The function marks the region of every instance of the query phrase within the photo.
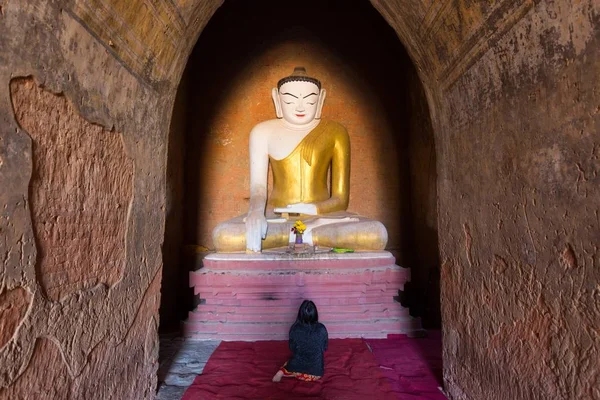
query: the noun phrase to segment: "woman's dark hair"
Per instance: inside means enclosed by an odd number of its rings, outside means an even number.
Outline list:
[[[316,305],[312,301],[308,300],[304,300],[299,309],[297,318],[297,322],[304,324],[316,324],[318,321],[318,313]]]

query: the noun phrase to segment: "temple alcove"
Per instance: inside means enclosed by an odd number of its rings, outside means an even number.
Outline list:
[[[60,119],[45,119],[43,103],[28,101],[15,108],[10,89],[2,92],[0,107],[0,310],[12,304],[17,308],[7,321],[25,329],[4,330],[7,345],[0,348],[0,398],[29,398],[40,387],[59,398],[152,398],[156,383],[157,334],[161,275],[165,289],[182,241],[173,204],[183,201],[170,189],[184,184],[176,179],[167,182],[167,148],[174,155],[183,148],[169,132],[169,123],[185,112],[179,107],[172,113],[178,85],[192,49],[223,0],[113,0],[100,3],[94,0],[2,2],[0,13],[0,79],[8,89],[12,80],[31,79],[38,91],[63,99],[85,123],[62,112]],[[577,399],[598,397],[600,346],[597,335],[599,290],[598,209],[600,202],[598,124],[600,61],[600,5],[596,0],[567,1],[494,1],[370,0],[411,56],[426,92],[435,137],[436,181],[441,273],[444,362],[444,388],[452,399]],[[133,160],[132,200],[125,220],[124,251],[117,257],[123,276],[115,285],[111,279],[92,291],[75,289],[73,296],[51,301],[44,297],[41,282],[49,276],[37,265],[50,255],[34,240],[33,227],[44,220],[31,211],[30,183],[36,142],[18,118],[25,109],[45,132],[86,136],[89,123],[121,136],[127,158]],[[98,239],[86,242],[78,254],[94,254],[106,240],[101,209],[85,210],[102,218],[99,224],[72,224],[70,233]],[[94,273],[87,262],[74,272],[66,271],[66,281]],[[71,261],[77,256],[67,239],[58,237],[57,245]],[[31,306],[9,294],[21,288],[31,293]],[[107,200],[102,182],[82,198],[95,194]],[[275,38],[281,31],[280,18],[270,20]],[[341,19],[318,20],[314,20],[342,29]],[[61,172],[62,164],[48,164],[50,173]],[[330,7],[342,10],[350,2],[332,2]],[[55,196],[47,209],[55,210],[62,205]],[[423,212],[420,218],[428,218],[422,229],[429,230],[431,214]],[[239,40],[254,36],[250,25]],[[77,187],[88,185],[75,173]],[[176,297],[162,297],[163,306]],[[168,214],[167,237],[162,231]],[[177,168],[170,168],[169,176],[177,176]],[[13,323],[22,314],[22,325]],[[213,63],[209,57],[198,62]]]
[[[389,233],[388,249],[396,256],[400,265],[413,268],[414,278],[404,297],[414,314],[423,316],[423,312],[433,306],[425,320],[426,326],[439,327],[439,283],[429,276],[437,271],[437,248],[435,178],[435,150],[426,99],[414,66],[393,31],[368,1],[353,2],[351,6],[324,8],[319,1],[307,2],[308,15],[339,22],[336,26],[316,24],[312,18],[291,19],[273,36],[273,22],[287,10],[278,2],[258,2],[251,4],[233,1],[226,3],[219,9],[201,35],[191,56],[179,89],[172,122],[168,176],[173,200],[168,216],[165,244],[172,252],[178,243],[184,257],[166,259],[163,277],[163,326],[175,326],[191,308],[189,290],[186,291],[186,271],[195,267],[189,253],[214,248],[210,234],[217,224],[246,212],[248,208],[249,184],[248,140],[250,129],[260,121],[275,117],[270,91],[280,77],[287,75],[295,65],[302,65],[321,80],[328,94],[322,115],[346,126],[350,134],[352,150],[350,210],[383,221]],[[424,292],[430,296],[428,308],[423,306]],[[252,26],[252,37],[243,37],[248,26]]]

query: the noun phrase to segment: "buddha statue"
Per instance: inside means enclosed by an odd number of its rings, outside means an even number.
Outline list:
[[[250,163],[250,201],[248,213],[220,224],[213,230],[213,241],[217,252],[259,252],[263,249],[287,246],[292,239],[291,228],[296,220],[302,220],[307,227],[304,236],[304,243],[325,247],[339,247],[357,250],[383,250],[387,242],[387,231],[382,223],[346,211],[349,203],[350,161],[350,141],[346,129],[338,123],[322,119],[321,115],[326,93],[318,79],[308,76],[304,67],[297,67],[291,75],[281,79],[272,93],[277,118],[259,123],[251,130],[249,143]],[[273,173],[273,188],[268,199],[267,183],[269,163]]]

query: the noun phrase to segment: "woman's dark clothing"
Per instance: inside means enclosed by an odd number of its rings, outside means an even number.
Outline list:
[[[324,372],[324,351],[327,350],[328,342],[328,332],[324,325],[320,323],[312,324],[304,324],[300,322],[295,322],[290,329],[289,336],[289,347],[293,354],[292,358],[288,362],[285,368],[290,371],[303,373],[318,376],[323,376]]]

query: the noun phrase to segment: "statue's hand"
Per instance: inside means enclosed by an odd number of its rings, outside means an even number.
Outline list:
[[[312,215],[317,215],[318,213],[317,208],[315,204],[305,203],[295,203],[297,204],[292,204],[282,208],[275,208],[273,212],[280,213],[294,213]]]
[[[255,211],[248,214],[245,220],[246,228],[246,249],[255,252],[261,252],[261,240],[266,237],[267,229],[267,220],[265,216],[262,212],[258,211],[258,212]]]

